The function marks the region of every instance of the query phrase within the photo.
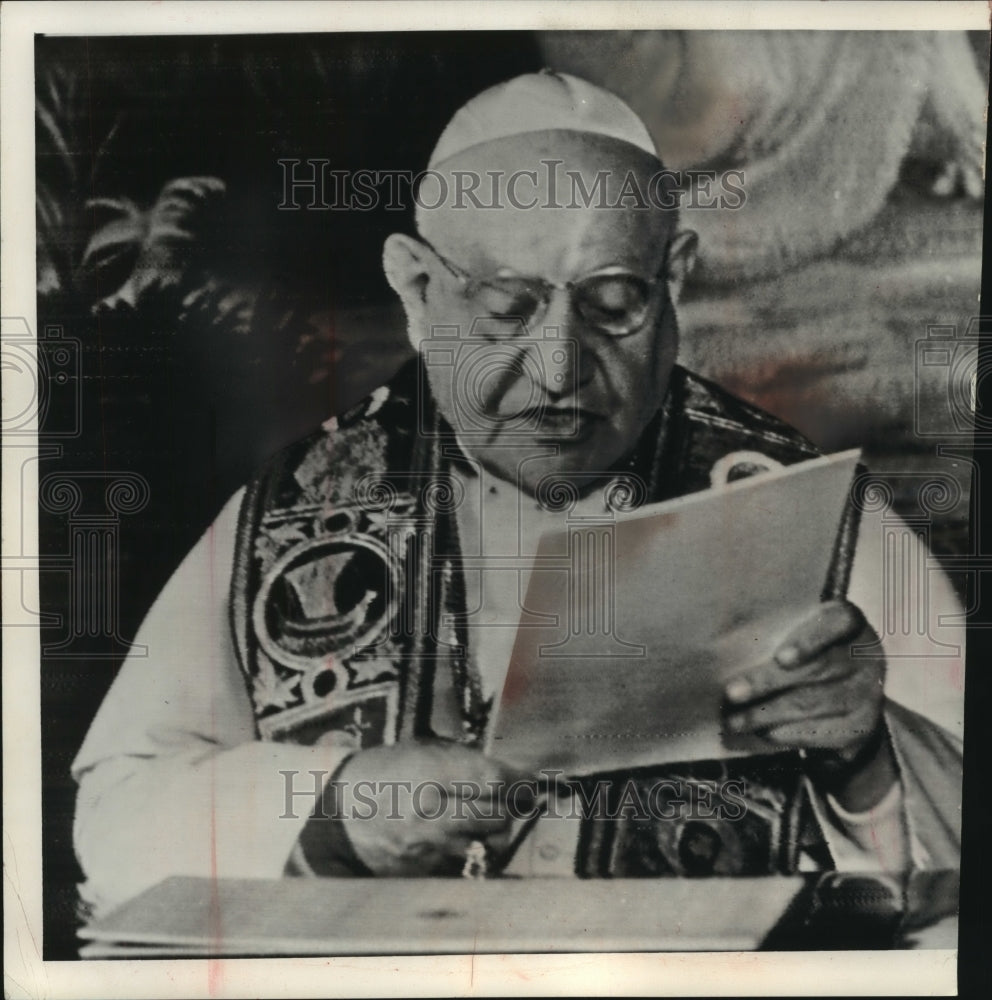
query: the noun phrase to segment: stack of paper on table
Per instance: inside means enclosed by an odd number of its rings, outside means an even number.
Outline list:
[[[218,880],[172,877],[79,932],[89,942],[80,950],[83,958],[118,958],[223,955],[333,955],[692,950],[757,949],[803,886],[803,878],[673,880],[555,880],[552,892],[548,880],[384,879]]]
[[[547,535],[541,540],[507,677],[489,734],[488,751],[494,756],[527,769],[556,768],[573,775],[642,766],[768,752],[768,745],[755,738],[732,737],[721,732],[721,698],[728,677],[767,660],[798,620],[821,598],[859,452],[851,451],[760,474],[723,486],[599,521],[579,520],[565,532]]]

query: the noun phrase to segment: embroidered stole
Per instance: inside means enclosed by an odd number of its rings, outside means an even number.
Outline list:
[[[235,645],[261,739],[342,745],[358,749],[429,735],[433,682],[439,671],[450,671],[460,699],[466,741],[479,740],[489,712],[469,656],[464,597],[455,515],[458,499],[450,466],[457,451],[452,434],[429,398],[420,361],[413,361],[367,400],[279,454],[249,486],[240,515],[230,607]],[[800,849],[830,862],[805,797],[800,756],[788,752],[738,760],[692,763],[639,772],[609,783],[616,790],[633,780],[647,795],[662,777],[692,796],[732,777],[743,790],[744,814],[727,819],[685,812],[669,821],[625,815],[584,819],[575,868],[580,875],[755,874],[795,871]],[[665,500],[819,454],[797,431],[677,366],[663,405],[617,473],[630,473],[644,484],[643,503]]]

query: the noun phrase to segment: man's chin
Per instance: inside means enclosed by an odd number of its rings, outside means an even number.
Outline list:
[[[520,471],[520,484],[522,489],[530,495],[542,494],[555,490],[556,485],[567,484],[570,492],[575,491],[579,496],[583,496],[598,486],[602,486],[609,467],[609,462],[594,462],[594,456],[587,455],[583,456],[562,456],[560,460],[546,459],[525,465]]]
[[[501,437],[485,444],[465,442],[465,450],[491,474],[533,495],[553,480],[566,481],[581,494],[592,488],[613,466],[618,450],[610,447],[595,434],[586,434],[581,436],[563,435],[554,437],[550,436],[522,435],[516,442]]]

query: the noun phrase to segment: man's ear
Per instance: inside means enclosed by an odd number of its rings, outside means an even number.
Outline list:
[[[694,231],[684,230],[674,236],[669,247],[667,268],[670,293],[672,299],[677,305],[685,281],[691,273],[695,266],[697,258],[698,236]]]
[[[400,299],[407,317],[407,331],[413,347],[417,349],[418,330],[422,330],[421,320],[426,300],[426,291],[430,280],[428,256],[430,252],[426,246],[414,238],[404,234],[394,233],[387,237],[383,249],[383,269],[388,282]]]

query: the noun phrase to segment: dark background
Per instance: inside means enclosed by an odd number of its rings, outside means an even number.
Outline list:
[[[42,756],[45,959],[75,958],[76,884],[82,877],[70,846],[73,799],[70,764],[141,620],[165,581],[223,504],[268,455],[379,385],[407,355],[401,321],[378,262],[385,235],[410,226],[409,212],[282,212],[282,158],[327,158],[330,169],[420,170],[451,113],[488,85],[543,65],[538,41],[532,33],[388,33],[347,35],[36,39],[39,319],[44,354],[61,340],[78,349],[78,370],[56,385],[53,360],[40,439],[61,449],[40,463],[39,478],[58,471],[83,483],[83,514],[105,515],[104,488],[112,472],[136,473],[148,483],[147,503],[112,523],[119,561],[113,618],[117,635],[68,635],[80,583],[69,570],[41,573],[41,608],[62,618],[42,631]],[[913,436],[913,347],[929,321],[965,325],[973,312],[980,256],[982,204],[959,196],[936,201],[925,190],[933,165],[909,161],[879,218],[812,266],[735,289],[690,285],[682,313],[685,355],[692,366],[789,420],[829,451],[862,444],[873,469],[915,472],[934,467],[934,443]],[[968,463],[945,463],[964,488],[960,502],[931,527],[930,545],[942,556],[968,553]],[[39,524],[42,554],[58,558],[71,549],[72,519],[42,505]],[[224,196],[161,195],[171,180],[187,177],[220,177]],[[911,513],[913,500],[894,476],[899,508]],[[987,68],[986,36],[971,39]],[[939,390],[926,404],[941,407]]]
[[[62,446],[61,456],[41,463],[39,472],[132,471],[149,482],[149,500],[140,512],[120,519],[119,636],[132,638],[157,592],[224,503],[268,454],[368,392],[406,354],[400,329],[361,328],[357,341],[338,334],[333,319],[307,320],[382,304],[391,298],[378,263],[386,234],[409,225],[408,212],[282,212],[282,158],[328,158],[330,169],[422,169],[441,130],[458,106],[492,83],[541,66],[532,36],[523,33],[392,34],[370,35],[36,39],[38,102],[58,123],[56,136],[43,115],[36,130],[39,197],[57,223],[40,229],[38,329],[80,342],[79,382],[53,389],[44,426]],[[82,877],[70,846],[74,792],[68,768],[121,661],[120,643],[84,636],[81,658],[42,655],[45,959],[75,957],[75,885]],[[87,200],[111,197],[148,205],[171,177],[220,176],[228,186],[224,206],[195,206],[199,258],[222,290],[204,313],[177,319],[183,293],[203,279],[185,248],[124,246],[117,258],[81,266],[89,236],[102,222],[100,207],[84,208]],[[167,274],[132,304],[99,305],[138,267]],[[66,572],[41,574],[41,607],[67,618],[72,580]],[[70,545],[67,518],[41,509],[41,552],[60,554]],[[223,292],[238,297],[247,288],[262,299],[247,322],[225,320]],[[78,438],[61,438],[77,397],[81,402]],[[88,480],[87,511],[99,507],[104,482]],[[43,629],[42,644],[62,642],[65,626]],[[183,274],[178,286],[165,288],[172,264]]]

